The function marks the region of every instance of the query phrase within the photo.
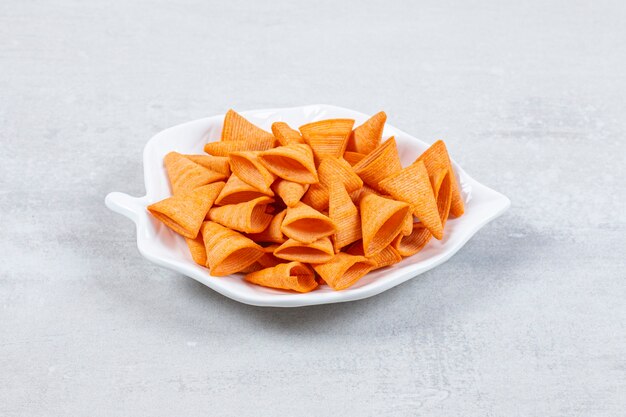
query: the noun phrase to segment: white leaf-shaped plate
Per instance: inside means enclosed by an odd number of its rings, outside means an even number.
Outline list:
[[[508,198],[474,180],[453,161],[466,205],[466,212],[462,217],[448,220],[445,227],[445,235],[442,241],[432,239],[421,252],[395,265],[369,273],[353,286],[343,291],[334,291],[325,286],[309,293],[301,294],[269,289],[247,283],[237,274],[225,277],[212,277],[208,270],[194,263],[184,240],[151,216],[146,209],[147,205],[170,196],[171,192],[163,164],[163,157],[170,151],[185,153],[202,153],[205,142],[219,139],[224,115],[219,115],[182,124],[165,130],[157,134],[146,144],[143,155],[146,196],[137,198],[118,192],[107,194],[105,202],[110,209],[127,217],[136,224],[138,248],[141,254],[153,262],[193,278],[223,295],[243,303],[260,306],[292,307],[358,300],[381,293],[433,268],[447,260],[463,246],[480,228],[503,213],[511,205]],[[356,111],[329,105],[310,105],[301,107],[257,110],[242,112],[245,117],[255,124],[269,131],[273,122],[284,121],[294,128],[309,122],[330,118],[355,118],[355,126],[365,121],[369,116]],[[429,145],[387,124],[382,139],[395,135],[403,167],[413,162]]]

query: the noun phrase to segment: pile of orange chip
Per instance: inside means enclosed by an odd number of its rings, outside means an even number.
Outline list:
[[[173,195],[148,207],[153,216],[184,237],[195,262],[208,268],[214,277],[243,272],[247,282],[277,289],[306,292],[325,284],[335,290],[347,289],[372,270],[392,265],[419,252],[431,238],[442,239],[447,216],[462,216],[464,206],[445,144],[438,140],[410,165],[402,168],[394,137],[381,141],[387,114],[381,111],[356,128],[352,119],[329,119],[306,124],[295,130],[283,122],[275,122],[270,133],[254,125],[231,109],[226,115],[220,141],[207,143],[204,155],[185,155],[171,151],[164,160]]]

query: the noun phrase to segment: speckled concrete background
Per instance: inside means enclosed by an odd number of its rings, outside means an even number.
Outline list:
[[[533,1],[504,6],[502,2],[404,2],[274,1],[272,6],[245,2],[55,1],[0,1],[0,327],[0,416],[233,416],[258,415],[621,416],[626,408],[626,137],[626,8],[623,2]],[[455,158],[477,179],[507,194],[514,203],[507,214],[482,230],[448,263],[380,296],[354,303],[287,310],[253,308],[226,299],[192,280],[153,265],[138,255],[132,223],[104,208],[104,195],[113,189],[143,195],[141,154],[144,143],[159,130],[185,121],[223,112],[231,106],[239,110],[319,102],[335,104],[372,113],[384,108],[392,124],[425,140],[446,139]]]

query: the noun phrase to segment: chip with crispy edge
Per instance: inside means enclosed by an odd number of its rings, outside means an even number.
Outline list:
[[[232,172],[243,181],[261,191],[266,192],[270,192],[270,187],[276,178],[276,176],[268,170],[264,164],[260,160],[259,153],[255,152],[235,152],[230,154],[230,163]]]
[[[272,124],[272,131],[275,137],[281,145],[285,146],[294,143],[305,143],[299,131],[291,128],[287,123],[283,122],[276,122]]]
[[[256,242],[273,243],[284,243],[287,239],[284,235],[281,230],[281,226],[286,214],[287,210],[285,209],[273,216],[268,226],[262,231],[258,233],[250,234],[246,234],[249,238]]]
[[[273,252],[279,245],[271,245],[263,248],[264,252],[265,252],[263,256],[258,259],[257,261],[241,271],[239,271],[245,274],[258,271],[267,268],[273,267],[277,265],[285,262],[285,261],[274,256]]]
[[[366,154],[362,154],[357,152],[347,151],[346,151],[343,156],[344,159],[352,166],[353,166],[359,162],[366,157]]]
[[[265,254],[263,248],[248,238],[235,231],[211,221],[207,221],[202,224],[201,231],[205,245],[207,256],[207,261],[206,265],[210,270],[211,275],[216,276],[224,276],[241,271],[255,262]]]
[[[274,251],[274,255],[279,258],[293,261],[297,261],[305,263],[323,263],[329,261],[334,255],[333,245],[328,237],[324,237],[312,243],[308,244],[300,242],[294,239],[289,239]]]
[[[202,166],[188,159],[182,154],[175,152],[169,152],[164,159],[164,163],[173,194],[189,191],[204,185],[206,185],[226,178],[222,174],[209,170]]]
[[[236,204],[220,206],[212,208],[209,212],[209,219],[231,229],[246,233],[259,233],[266,229],[272,219],[272,214],[268,212],[268,204],[275,202],[271,197],[263,196],[253,200]]]
[[[414,216],[410,213],[405,217],[404,221],[403,226],[400,233],[404,236],[407,236],[411,234],[413,229]]]
[[[299,128],[306,143],[309,144],[313,151],[317,162],[327,157],[341,157],[345,152],[348,138],[352,130],[354,123],[354,119],[327,119],[305,124]]]
[[[221,136],[221,141],[235,141],[258,142],[269,141],[273,142],[275,139],[273,135],[250,122],[234,110],[230,109],[225,116]]]
[[[412,212],[433,234],[439,240],[443,238],[443,227],[438,209],[437,204],[429,176],[423,161],[419,160],[409,166],[382,180],[379,185],[380,188],[387,192],[396,199],[411,204],[411,208]]]
[[[335,178],[340,179],[346,189],[349,193],[355,192],[363,186],[363,182],[360,177],[356,174],[351,166],[343,158],[325,158],[319,165],[318,172],[320,183],[311,185],[308,192],[304,195],[302,201],[318,210],[324,210],[328,207],[329,193],[329,188],[330,184]]]
[[[231,175],[216,200],[214,204],[221,205],[235,204],[256,199],[257,198],[263,196],[268,196],[273,197],[274,193],[271,189],[265,190],[260,190],[239,179],[239,177],[235,175]]]
[[[370,187],[366,184],[363,184],[363,187],[351,193],[350,192],[350,196],[353,201],[357,206],[364,195],[372,193],[375,194],[379,196],[388,197],[392,197],[384,193],[380,192]]]
[[[363,256],[359,256],[351,255],[343,252],[339,252],[330,260],[321,264],[314,264],[313,268],[332,289],[337,290],[342,290],[348,288],[353,285],[374,267],[374,263]]]
[[[340,180],[349,194],[363,186],[363,182],[350,165],[343,158],[326,158],[319,164],[318,171],[321,184],[322,182],[327,188],[335,178]]]
[[[452,200],[452,192],[450,171],[446,170],[440,172],[435,178],[436,191],[435,194],[437,202],[438,213],[443,227],[444,227],[449,216]]]
[[[230,175],[230,167],[228,166],[228,158],[222,157],[218,157],[210,155],[183,155],[184,157],[208,170],[211,174],[211,182],[219,181],[223,181],[227,179]],[[224,161],[227,166],[224,168]]]
[[[177,233],[187,238],[195,239],[199,231],[205,217],[224,184],[223,182],[219,182],[199,187],[185,193],[176,194],[170,197],[150,205],[147,208],[153,216]]]
[[[228,157],[233,152],[258,151],[270,150],[274,145],[275,140],[259,140],[255,142],[247,141],[210,142],[204,145],[204,150],[207,154],[220,157]]]
[[[378,147],[355,165],[354,170],[366,184],[375,189],[382,191],[379,187],[379,183],[388,177],[402,170],[402,168],[394,137],[390,137]]]
[[[224,175],[224,179],[228,178],[231,173],[228,157],[224,157],[209,155],[198,155],[188,154],[184,156],[188,159],[210,170]]]
[[[387,116],[384,111],[380,111],[371,117],[361,125],[357,127],[352,131],[348,140],[347,151],[357,152],[363,154],[368,154],[380,145]]]
[[[285,236],[303,243],[311,243],[317,240],[333,234],[337,231],[337,226],[333,223],[331,219],[313,208],[301,202],[292,207],[288,207],[287,212],[281,226],[281,230]]]
[[[371,269],[374,270],[378,269],[395,264],[401,261],[402,257],[394,247],[390,246],[386,246],[384,249],[374,255],[366,258],[373,262],[375,266]],[[363,241],[357,241],[346,250],[345,252],[353,255],[364,256],[363,245]]]
[[[259,153],[260,162],[272,173],[281,178],[294,182],[305,184],[310,184],[319,182],[318,177],[311,148],[306,144],[298,143],[282,146],[266,151]]]
[[[202,236],[199,232],[196,239],[184,238],[188,247],[193,260],[198,264],[202,266],[206,266],[206,261],[207,259],[205,246],[202,237]]]
[[[392,247],[402,256],[406,257],[415,255],[422,250],[432,237],[432,233],[420,222],[415,222],[413,225],[413,229],[410,235],[406,236],[400,235],[397,236],[392,243]]]
[[[389,245],[402,229],[405,218],[410,211],[410,207],[407,203],[401,202],[371,194],[368,194],[361,198],[360,205],[364,253],[368,257],[373,255],[382,250]]]
[[[309,188],[309,184],[302,184],[282,179],[278,179],[272,184],[271,188],[275,194],[279,196],[288,207],[294,207],[302,198],[305,193]]]
[[[335,252],[339,252],[342,248],[362,238],[361,225],[361,219],[357,208],[352,201],[340,179],[336,178],[330,185],[329,204],[329,217],[336,226],[336,232],[332,237],[333,244]]]
[[[329,192],[327,187],[320,183],[312,184],[302,198],[301,201],[317,210],[325,210],[328,206],[329,196]]]
[[[252,283],[263,286],[273,288],[296,291],[301,293],[310,292],[318,286],[314,273],[308,266],[300,262],[291,262],[287,263],[282,263],[275,266],[263,269],[259,271],[250,273],[245,276],[245,280]]]
[[[423,161],[430,176],[432,181],[434,176],[439,172],[446,169],[450,172],[451,201],[450,214],[455,217],[461,216],[464,212],[464,203],[460,192],[460,188],[453,169],[445,143],[441,140],[438,140],[417,158]]]

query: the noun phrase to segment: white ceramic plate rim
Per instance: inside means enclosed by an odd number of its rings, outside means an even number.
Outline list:
[[[240,286],[240,278],[236,275],[230,276],[231,279],[212,277],[208,270],[195,264],[188,255],[184,260],[176,259],[173,254],[157,250],[155,243],[154,222],[146,209],[147,205],[164,197],[163,192],[158,190],[158,181],[154,180],[150,169],[157,160],[161,167],[161,185],[165,176],[161,161],[162,155],[157,156],[157,150],[162,141],[175,133],[200,124],[209,126],[223,120],[224,115],[218,115],[181,124],[167,129],[153,136],[145,146],[143,155],[146,196],[135,198],[123,193],[113,192],[106,196],[105,203],[110,209],[131,219],[136,225],[138,249],[143,256],[155,263],[193,278],[223,295],[240,302],[258,306],[293,307],[359,300],[381,293],[439,265],[454,255],[480,228],[506,211],[510,205],[509,198],[483,185],[469,176],[456,162],[452,161],[464,190],[471,190],[471,196],[468,200],[466,214],[458,219],[451,219],[449,223],[458,222],[458,227],[463,229],[448,242],[446,238],[441,242],[432,240],[437,247],[426,258],[417,260],[406,259],[398,265],[376,271],[377,277],[373,281],[341,291],[315,291],[303,294],[277,291],[249,285],[258,289],[250,291]],[[287,108],[264,109],[241,112],[244,116],[251,117],[258,115],[300,111],[313,114],[320,111],[327,117],[334,117],[332,113],[339,113],[344,118],[348,112],[357,119],[364,120],[369,117],[362,113],[340,107],[322,104]],[[385,129],[385,138],[389,130],[397,136],[401,136],[424,149],[429,145],[388,124]]]

